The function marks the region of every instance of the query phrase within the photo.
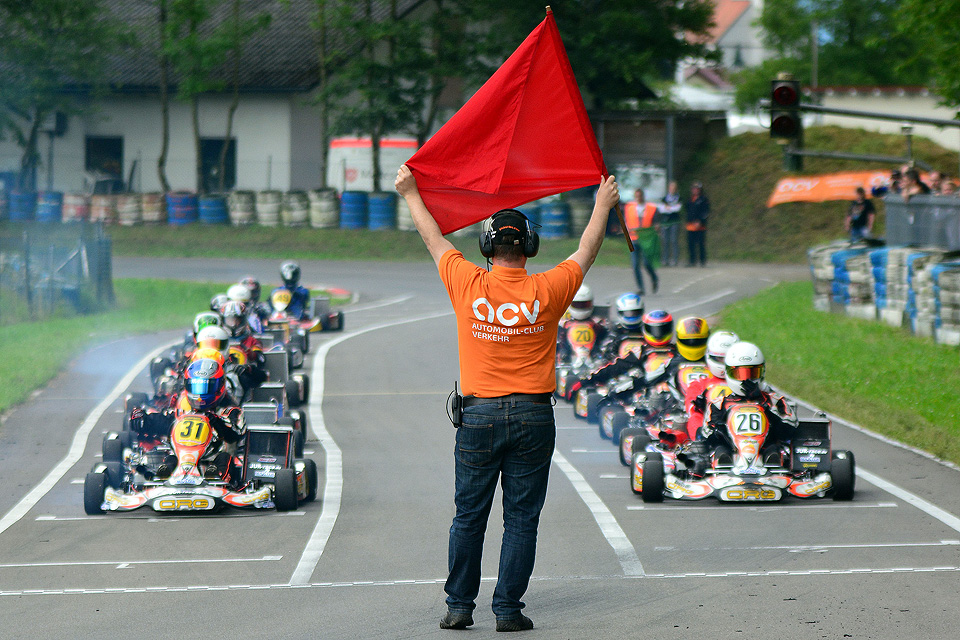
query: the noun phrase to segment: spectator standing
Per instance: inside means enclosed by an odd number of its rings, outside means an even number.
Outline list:
[[[636,189],[635,194],[635,200],[627,203],[624,208],[624,220],[631,238],[636,248],[630,255],[638,292],[641,296],[645,295],[645,288],[641,270],[641,262],[646,269],[651,279],[653,292],[657,293],[659,286],[659,281],[656,268],[660,255],[660,241],[656,223],[657,211],[657,204],[650,202],[646,202],[643,189]]]
[[[679,261],[679,254],[678,239],[680,223],[680,212],[682,208],[681,198],[678,192],[678,186],[676,181],[670,181],[667,194],[663,198],[659,220],[661,232],[662,255],[663,259],[662,264],[666,266],[677,266]]]
[[[858,187],[856,190],[857,197],[850,205],[845,220],[845,229],[850,233],[850,242],[856,242],[871,235],[875,217],[875,208],[871,200],[866,197],[866,193],[863,187]]]
[[[566,260],[546,272],[529,275],[525,269],[527,258],[535,255],[540,242],[526,216],[514,210],[497,211],[484,225],[480,238],[480,253],[493,260],[490,272],[469,262],[443,235],[419,194],[415,178],[406,164],[401,166],[394,186],[406,200],[415,225],[436,264],[454,309],[458,335],[462,415],[453,417],[457,427],[455,454],[455,514],[449,535],[446,613],[439,623],[442,629],[464,629],[474,624],[472,614],[481,583],[481,565],[484,537],[498,481],[502,488],[504,526],[497,583],[492,597],[497,631],[520,631],[533,629],[533,622],[522,614],[524,596],[534,566],[539,518],[545,499],[556,434],[552,398],[555,387],[556,340],[559,320],[570,304],[601,247],[610,209],[620,200],[613,176],[601,181],[592,215],[581,237],[578,249]]]
[[[696,266],[698,262],[701,267],[706,267],[706,254],[705,239],[708,219],[710,211],[710,204],[703,190],[702,182],[696,181],[691,186],[691,193],[690,198],[686,203],[686,223],[689,257],[688,267]]]
[[[904,201],[909,201],[910,197],[917,195],[923,195],[931,193],[928,185],[921,180],[919,174],[915,168],[909,168],[904,174],[904,178],[905,182],[901,191]]]

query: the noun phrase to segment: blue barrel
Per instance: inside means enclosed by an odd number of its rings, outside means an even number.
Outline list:
[[[570,219],[570,208],[568,203],[561,201],[555,201],[542,204],[540,208],[540,221],[541,227],[539,230],[541,237],[547,239],[553,239],[569,237],[570,231],[569,223]]]
[[[13,171],[0,171],[0,189],[9,193],[15,190],[17,183],[17,173]]]
[[[540,206],[537,202],[532,202],[515,208],[522,213],[535,225],[540,225]]]
[[[393,229],[396,225],[396,194],[388,192],[377,192],[369,194],[368,201],[368,209],[369,213],[368,226],[370,230],[376,230]]]
[[[368,195],[366,192],[354,191],[343,191],[341,199],[340,228],[349,229],[362,229],[367,226],[368,206]]]
[[[188,192],[172,192],[167,194],[167,202],[168,220],[169,224],[177,226],[186,224],[197,220],[198,214],[198,202],[195,194]]]
[[[12,221],[26,221],[33,220],[36,206],[37,193],[33,192],[28,192],[12,191],[9,195],[9,219]]]
[[[207,224],[225,224],[229,223],[229,210],[227,206],[227,200],[224,196],[218,195],[202,196],[199,200],[199,222]]]
[[[44,191],[39,194],[37,202],[36,215],[37,222],[60,222],[62,218],[63,193],[54,191]]]

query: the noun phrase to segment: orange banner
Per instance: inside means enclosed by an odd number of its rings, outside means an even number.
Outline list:
[[[889,183],[890,170],[880,171],[844,172],[821,175],[789,177],[779,180],[767,203],[768,208],[787,202],[821,202],[839,200],[853,201],[856,197],[856,187],[864,187],[869,198],[871,188]]]

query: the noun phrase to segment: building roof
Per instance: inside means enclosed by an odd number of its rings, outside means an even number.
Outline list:
[[[243,92],[306,91],[319,84],[318,35],[312,25],[316,10],[316,0],[241,0],[241,11],[247,19],[264,12],[272,16],[269,25],[249,38],[243,45],[240,66],[240,85]],[[136,45],[121,55],[115,56],[107,73],[107,81],[116,90],[124,92],[156,92],[160,86],[159,43],[159,3],[140,0],[105,0],[106,9],[121,22],[127,25],[137,41]],[[218,24],[229,19],[232,10],[231,1],[214,4],[212,22]],[[399,0],[400,14],[404,15],[420,4],[422,0]],[[338,48],[349,48],[342,38],[335,37]],[[177,85],[177,75],[171,72],[170,85]],[[230,65],[224,65],[224,78],[228,77]]]
[[[693,35],[688,33],[687,39],[708,44],[716,44],[745,13],[751,6],[750,0],[715,0],[713,20],[714,24],[708,31],[708,36]]]

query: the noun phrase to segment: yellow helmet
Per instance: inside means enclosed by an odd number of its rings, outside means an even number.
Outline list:
[[[698,361],[704,358],[706,351],[706,345],[709,335],[709,328],[707,322],[701,317],[686,317],[679,320],[676,330],[676,341],[679,354],[688,361]]]

